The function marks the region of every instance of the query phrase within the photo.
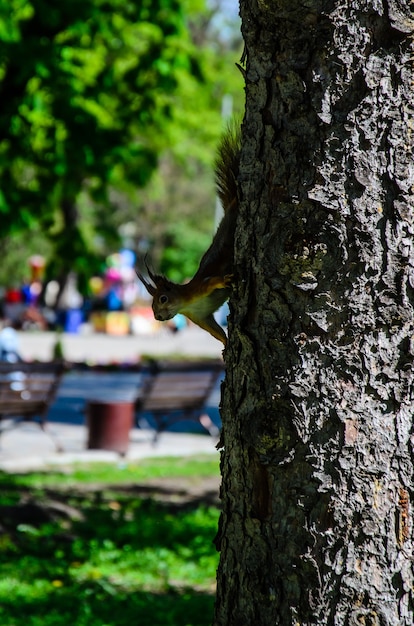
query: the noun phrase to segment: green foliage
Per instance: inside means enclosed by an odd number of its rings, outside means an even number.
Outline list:
[[[207,9],[204,0],[160,0],[131,3],[118,0],[30,0],[0,0],[0,93],[3,108],[0,117],[0,246],[7,251],[6,261],[0,269],[0,284],[21,281],[27,273],[25,261],[33,252],[46,254],[53,277],[73,269],[85,279],[99,269],[101,260],[120,245],[118,229],[127,222],[136,222],[136,237],[131,243],[139,251],[142,240],[151,246],[156,262],[176,278],[188,276],[197,264],[212,229],[214,194],[212,165],[221,127],[220,112],[223,96],[233,94],[235,113],[241,112],[243,80],[233,64],[240,54],[240,38],[231,39],[212,9]],[[161,155],[162,161],[175,164],[153,177]],[[169,187],[180,182],[172,203]],[[21,248],[24,254],[14,261],[13,249]],[[192,190],[196,185],[200,193],[196,202]],[[65,203],[73,208],[68,212],[61,206]]]
[[[165,273],[171,281],[180,282],[193,276],[197,269],[202,255],[211,243],[212,235],[200,232],[200,228],[194,227],[187,225],[172,223],[165,235],[164,250],[160,266],[161,272]]]
[[[26,230],[20,232],[14,233],[12,237],[0,238],[0,256],[2,259],[2,263],[0,267],[0,285],[8,285],[19,284],[30,275],[28,260],[32,255],[37,254],[41,251],[44,256],[48,257],[52,255],[53,249],[50,241],[45,240],[44,234],[39,224],[34,224],[30,231]]]
[[[182,130],[177,132],[183,101],[196,100],[197,85],[207,81],[202,65],[202,58],[190,38],[180,0],[157,0],[153,2],[126,2],[119,0],[63,0],[58,3],[47,0],[11,0],[0,7],[0,31],[3,35],[0,46],[0,93],[3,105],[0,120],[0,172],[1,182],[0,205],[0,236],[4,237],[23,229],[33,229],[38,223],[55,244],[54,257],[73,267],[74,259],[85,257],[79,264],[88,266],[91,255],[95,254],[94,236],[100,224],[96,219],[92,232],[77,211],[67,215],[62,209],[62,203],[77,205],[80,194],[86,190],[89,198],[109,206],[108,191],[111,187],[130,189],[145,186],[156,167],[160,151],[172,143],[185,149]],[[181,117],[181,122],[193,126],[195,122]]]
[[[200,468],[207,475],[217,475],[217,459],[203,461],[162,459],[143,462],[144,467],[129,466],[129,482],[117,482],[122,469],[115,470],[108,485],[94,482],[97,476],[103,476],[104,466],[89,465],[90,475],[86,474],[86,466],[74,468],[70,487],[59,489],[60,479],[65,474],[51,473],[45,486],[41,474],[13,476],[0,474],[0,505],[4,532],[0,540],[0,620],[3,626],[66,626],[71,623],[80,626],[125,626],[138,623],[143,626],[203,626],[211,623],[213,605],[217,556],[212,541],[216,531],[219,512],[215,507],[179,502],[179,491],[166,501],[161,482],[154,489],[153,499],[144,499],[139,494],[138,482],[144,476],[154,478],[153,471],[163,474],[175,467],[176,478],[192,470],[194,477]],[[30,502],[42,513],[52,512],[50,521],[38,523],[32,511],[31,521],[20,521],[18,502],[27,500],[28,489],[31,494]],[[58,501],[64,508],[56,515]],[[77,475],[82,475],[82,482],[77,482]]]

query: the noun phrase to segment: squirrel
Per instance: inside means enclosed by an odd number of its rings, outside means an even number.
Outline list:
[[[137,270],[137,274],[147,290],[153,297],[152,309],[157,320],[162,321],[171,319],[178,313],[182,313],[193,322],[226,345],[227,339],[225,332],[212,315],[229,297],[233,276],[233,249],[235,228],[238,210],[237,185],[241,137],[240,126],[233,124],[228,128],[219,145],[215,165],[215,177],[217,193],[223,207],[224,214],[211,244],[201,259],[198,270],[192,279],[187,284],[175,284],[163,276],[152,273],[145,262],[150,282]]]

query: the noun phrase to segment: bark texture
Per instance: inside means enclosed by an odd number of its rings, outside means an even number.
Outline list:
[[[414,280],[413,153],[414,139],[413,40],[414,22],[411,2],[365,0],[340,2],[280,0],[241,0],[242,27],[246,45],[246,110],[239,184],[241,205],[235,252],[237,290],[232,300],[226,381],[223,395],[222,516],[216,543],[221,552],[214,626],[334,625],[413,626],[413,442]]]

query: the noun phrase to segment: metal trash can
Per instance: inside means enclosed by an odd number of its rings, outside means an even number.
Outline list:
[[[87,445],[88,449],[97,449],[114,451],[123,456],[127,453],[129,445],[129,437],[130,431],[133,425],[134,411],[134,404],[130,402],[118,402],[88,401],[86,413],[88,430],[88,441]]]

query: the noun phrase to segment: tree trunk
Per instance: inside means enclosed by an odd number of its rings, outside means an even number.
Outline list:
[[[227,374],[223,397],[222,512],[217,544],[221,552],[214,626],[338,625],[413,626],[413,427],[414,284],[413,155],[413,19],[407,2],[344,2],[241,0],[242,28],[246,46],[246,108],[239,182],[241,203],[235,254],[236,291],[233,297],[229,347],[226,352]]]

